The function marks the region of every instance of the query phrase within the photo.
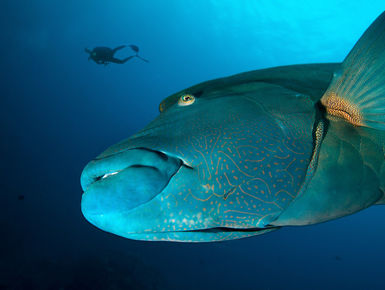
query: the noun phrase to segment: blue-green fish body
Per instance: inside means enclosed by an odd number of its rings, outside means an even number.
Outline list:
[[[384,141],[385,129],[385,77],[383,73],[385,62],[385,16],[381,15],[362,37],[342,64],[318,64],[281,67],[250,72],[199,84],[168,97],[160,105],[160,115],[140,132],[108,149],[87,165],[82,174],[82,211],[87,220],[101,229],[127,238],[143,240],[192,241],[218,241],[246,237],[268,232],[283,226],[313,224],[348,215],[383,201],[385,189]]]

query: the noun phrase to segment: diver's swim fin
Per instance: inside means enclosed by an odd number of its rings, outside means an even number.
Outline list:
[[[359,126],[363,126],[381,130],[385,130],[385,12],[383,12],[372,24],[365,32],[342,63],[340,71],[336,72],[329,87],[321,99],[321,103],[326,107],[328,113],[343,118],[354,125]]]
[[[136,55],[135,56],[140,59],[148,63],[149,61],[145,59],[138,55],[139,51],[139,47],[136,45],[129,45],[130,48],[135,52],[136,52]]]
[[[139,47],[135,45],[129,45],[130,48],[137,53],[139,52]]]
[[[135,56],[140,59],[148,63],[149,63],[149,61],[143,58],[137,54]]]

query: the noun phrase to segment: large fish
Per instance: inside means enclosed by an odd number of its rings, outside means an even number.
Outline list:
[[[170,96],[160,104],[160,115],[137,134],[109,148],[86,166],[81,177],[81,184],[84,191],[81,204],[82,213],[89,222],[101,229],[131,239],[194,242],[205,242],[235,239],[269,232],[284,226],[315,224],[352,214],[375,204],[384,203],[385,179],[385,12],[367,30],[341,64],[315,64],[287,66],[249,72],[202,83]]]

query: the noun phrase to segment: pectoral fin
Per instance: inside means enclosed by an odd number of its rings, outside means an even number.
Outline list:
[[[321,100],[322,104],[326,107],[328,113],[335,116],[341,117],[352,124],[358,126],[363,126],[381,130],[385,130],[385,13],[384,11],[365,32],[356,44],[343,62],[340,70],[334,74],[331,84],[324,95]]]

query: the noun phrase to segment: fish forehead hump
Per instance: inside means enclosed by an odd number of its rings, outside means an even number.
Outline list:
[[[142,143],[142,136],[146,135],[145,139],[152,139],[153,143],[163,143],[164,140],[160,140],[159,136],[153,137],[145,132],[148,129],[154,127],[162,120],[169,118],[168,112],[170,108],[175,107],[182,94],[189,93],[193,95],[198,95],[201,99],[209,98],[214,95],[220,96],[224,88],[242,87],[248,84],[264,83],[273,84],[282,88],[286,88],[292,91],[291,97],[287,101],[289,102],[295,100],[295,95],[300,94],[308,95],[316,103],[321,97],[327,88],[333,75],[333,72],[341,66],[337,63],[331,63],[329,64],[313,64],[284,66],[252,71],[214,80],[204,82],[183,90],[168,97],[163,100],[160,105],[165,111],[143,129],[136,134],[117,143],[109,147],[97,157],[98,159],[138,146],[138,143]],[[264,101],[268,101],[266,96],[261,91],[257,96]],[[271,104],[273,108],[277,103],[277,95],[275,95]],[[286,109],[292,108],[289,104]],[[281,110],[286,108],[281,106]],[[310,107],[309,110],[314,110]],[[185,120],[190,121],[186,118]]]
[[[180,91],[165,98],[160,105],[160,110],[165,110],[173,105],[177,102],[181,95],[186,94],[198,95],[199,97],[206,98],[212,96],[213,93],[222,91],[226,88],[230,89],[239,85],[251,84],[259,82],[273,84],[310,96],[314,102],[318,101],[323,95],[330,83],[334,72],[340,68],[340,63],[327,63],[325,64],[308,64],[283,66],[245,72],[227,77],[206,81]]]

